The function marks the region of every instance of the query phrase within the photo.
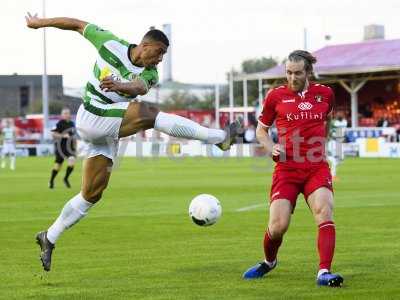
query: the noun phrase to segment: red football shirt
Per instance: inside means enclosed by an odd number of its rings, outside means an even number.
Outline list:
[[[285,154],[280,157],[280,162],[294,162],[308,165],[310,163],[319,163],[325,160],[326,124],[328,114],[332,111],[334,100],[334,95],[332,90],[328,87],[320,84],[310,83],[307,89],[301,93],[297,93],[293,91],[286,85],[275,88],[269,91],[265,99],[262,112],[259,118],[259,123],[264,126],[269,127],[275,122],[278,132],[279,144],[283,145],[285,149]]]

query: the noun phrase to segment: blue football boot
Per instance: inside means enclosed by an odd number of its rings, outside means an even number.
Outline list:
[[[257,279],[261,278],[266,274],[275,268],[277,264],[277,260],[271,268],[265,261],[260,263],[259,263],[256,265],[247,270],[243,275],[243,279],[247,279],[248,280],[253,279]]]
[[[329,272],[325,272],[318,276],[317,281],[317,285],[322,286],[337,287],[341,287],[343,283],[343,278],[341,275],[337,274],[333,274]]]

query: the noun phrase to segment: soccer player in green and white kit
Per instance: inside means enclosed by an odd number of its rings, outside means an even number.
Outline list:
[[[344,155],[342,145],[343,147],[343,142],[345,138],[345,129],[347,126],[347,121],[344,117],[342,112],[338,112],[335,119],[332,119],[329,124],[329,138],[327,146],[327,158],[330,163],[332,179],[334,181],[338,181],[339,179],[337,176],[337,167],[344,159]]]
[[[160,31],[155,29],[147,32],[138,45],[132,44],[97,26],[80,20],[69,18],[39,18],[28,13],[26,17],[27,26],[31,28],[54,27],[59,29],[76,31],[89,41],[97,50],[99,55],[91,73],[91,78],[87,84],[82,104],[78,111],[76,121],[76,128],[80,136],[89,146],[87,157],[84,162],[81,192],[67,202],[55,222],[45,231],[39,232],[36,237],[41,249],[41,259],[44,270],[49,271],[51,266],[51,255],[57,240],[63,232],[84,217],[95,203],[100,200],[109,180],[112,166],[117,154],[119,138],[133,135],[139,131],[152,128],[176,137],[200,140],[211,144],[215,144],[223,150],[227,150],[234,141],[241,126],[240,122],[234,122],[222,130],[206,128],[186,118],[162,112],[155,106],[151,104],[132,100],[138,95],[143,95],[158,82],[157,64],[161,62],[169,44],[168,38]]]
[[[4,129],[2,127],[1,133],[3,138],[3,142],[1,154],[1,168],[5,168],[6,166],[6,157],[10,158],[9,159],[10,167],[11,170],[15,170],[16,154],[15,139],[16,141],[15,132],[15,128],[14,128],[11,120],[6,120]]]

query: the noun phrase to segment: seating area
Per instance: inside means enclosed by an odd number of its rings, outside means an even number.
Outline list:
[[[372,103],[371,106],[372,113],[372,117],[360,117],[359,122],[359,126],[364,127],[372,127],[379,126],[379,120],[384,118],[388,120],[390,127],[395,125],[400,124],[400,100],[390,100],[383,104],[377,103]]]

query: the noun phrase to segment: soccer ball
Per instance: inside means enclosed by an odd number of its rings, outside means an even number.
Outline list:
[[[221,215],[222,211],[221,205],[217,198],[211,195],[207,194],[201,194],[192,199],[189,208],[189,215],[194,223],[200,226],[209,226],[217,222]]]

